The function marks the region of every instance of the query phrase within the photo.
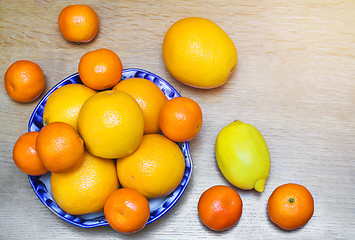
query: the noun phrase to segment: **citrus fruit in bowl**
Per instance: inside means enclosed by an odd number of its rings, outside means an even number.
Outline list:
[[[61,209],[56,202],[53,197],[50,183],[51,179],[51,173],[45,173],[47,174],[37,176],[29,175],[29,182],[35,193],[41,202],[51,211],[61,219],[76,226],[84,228],[90,228],[102,226],[107,226],[108,224],[103,211],[79,215],[73,215],[66,212]],[[180,198],[184,192],[188,184],[192,171],[192,162],[189,145],[189,142],[178,142],[177,144],[183,155],[185,164],[185,168],[181,182],[174,191],[165,197],[149,199],[150,215],[147,224],[151,223],[158,219],[171,209]],[[43,97],[35,108],[29,120],[28,129],[29,132],[40,131],[43,126],[43,116],[44,108],[49,97],[55,90],[69,84],[83,84],[77,72],[63,80],[56,85]],[[146,79],[152,82],[161,89],[168,100],[176,97],[180,97],[180,95],[168,82],[156,75],[145,70],[133,68],[123,70],[121,81],[131,78],[141,78]]]

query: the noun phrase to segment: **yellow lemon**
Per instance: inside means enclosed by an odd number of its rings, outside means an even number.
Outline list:
[[[181,181],[184,173],[185,165],[184,157],[178,145],[164,136],[157,134],[146,134],[143,138],[141,143],[135,152],[125,158],[117,159],[116,165],[117,169],[117,174],[120,182],[123,187],[132,188],[138,191],[146,197],[149,198],[157,198],[166,196],[174,191]]]
[[[51,189],[54,199],[60,208],[61,208],[66,212],[70,214],[77,215],[101,211],[103,208],[106,200],[110,194],[116,190],[119,186],[114,160],[96,157],[87,152],[86,152],[82,165],[76,170],[70,172],[58,174],[52,173],[50,181]]]
[[[230,37],[216,24],[208,19],[196,17],[190,17],[179,20],[170,27],[166,33],[163,43],[163,57],[167,68],[174,78],[183,83],[190,86],[207,89],[217,87],[223,85],[227,80],[236,67],[238,61],[236,48]]]
[[[57,89],[49,96],[44,108],[43,117],[43,124],[44,126],[50,123],[55,122],[64,122],[69,124],[73,126],[76,131],[77,129],[77,121],[78,115],[82,105],[88,98],[96,93],[95,91],[81,84],[69,84],[64,86]]]
[[[253,126],[249,124],[246,124],[240,121],[235,121],[222,129],[217,137],[215,147],[216,160],[221,171],[225,178],[233,185],[242,189],[248,190],[253,188],[259,192],[263,192],[266,181],[268,178],[270,170],[270,157],[267,145],[261,133]]]
[[[142,140],[144,128],[144,120],[142,111],[140,107],[133,97],[124,92],[112,90],[109,90],[97,93],[89,98],[83,105],[79,113],[78,120],[78,130],[84,141],[87,149],[90,153],[96,156],[106,158],[119,158],[124,157],[132,153],[138,146]]]
[[[159,126],[159,117],[162,107],[167,100],[166,96],[164,94],[159,87],[149,80],[140,78],[131,78],[119,82],[112,90],[119,90],[125,92],[129,94],[137,101],[141,108],[143,112],[144,120],[144,133],[147,134],[154,133],[158,133],[160,129]]]

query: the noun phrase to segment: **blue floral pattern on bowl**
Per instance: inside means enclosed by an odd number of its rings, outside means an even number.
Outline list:
[[[39,176],[33,176],[29,175],[29,182],[35,193],[42,203],[57,216],[67,222],[79,227],[86,228],[90,228],[108,225],[103,212],[80,215],[72,215],[65,212],[57,205],[53,198],[50,187],[50,173]],[[158,199],[153,199],[149,200],[150,208],[150,216],[147,225],[157,220],[172,208],[180,198],[187,187],[192,171],[192,162],[189,145],[189,142],[178,143],[185,159],[185,170],[183,178],[178,187],[171,194],[166,197]],[[51,94],[57,89],[65,85],[70,84],[82,83],[77,72],[63,80],[56,85],[43,97],[35,108],[29,120],[28,131],[39,131],[43,126],[43,113],[44,107],[49,96]],[[179,97],[180,95],[168,82],[156,75],[145,70],[133,68],[123,70],[122,80],[135,77],[147,79],[153,82],[161,89],[168,99]]]

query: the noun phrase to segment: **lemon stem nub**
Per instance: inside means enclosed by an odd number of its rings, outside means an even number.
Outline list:
[[[265,179],[262,179],[258,180],[255,184],[254,189],[259,192],[263,192],[265,187],[266,180]]]

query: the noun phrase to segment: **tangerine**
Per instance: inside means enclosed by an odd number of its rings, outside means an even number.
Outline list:
[[[62,10],[58,18],[58,25],[63,37],[69,41],[76,42],[88,42],[92,41],[95,37],[98,31],[99,26],[99,22],[98,17],[96,13],[90,6],[84,5],[69,5]]]
[[[168,100],[163,106],[159,118],[159,124],[160,128],[166,137],[176,142],[183,142],[188,141],[195,137],[198,133],[202,125],[203,120],[202,113],[200,106],[193,100],[189,98],[185,97],[178,97]]]
[[[23,172],[29,175],[40,175],[44,174],[48,171],[43,165],[41,161],[38,156],[36,148],[36,142],[39,132],[35,131],[36,132],[28,132],[20,136],[16,142],[13,149],[13,160],[17,167]]]
[[[199,217],[202,223],[211,229],[217,231],[223,231],[228,229],[234,226],[239,220],[242,214],[242,209],[243,207],[242,200],[239,195],[235,190],[228,186],[216,185],[206,190],[200,197],[198,204],[198,211]]]
[[[78,68],[79,75],[83,83],[90,88],[97,90],[102,90],[110,88],[116,85],[121,79],[123,69],[121,60],[117,54],[111,50],[102,48],[97,50],[91,51],[86,53],[81,57]]]
[[[45,87],[45,80],[44,75],[40,67],[36,63],[29,61],[25,60],[21,60],[13,63],[7,70],[4,77],[5,88],[10,97],[15,100],[19,102],[29,102],[33,101],[39,97],[43,91]]]
[[[268,201],[268,213],[271,220],[277,225],[282,228],[286,230],[293,230],[301,227],[305,225],[311,218],[313,214],[314,210],[314,203],[313,198],[311,194],[306,187],[301,185],[292,183],[288,183],[280,186],[275,189],[271,195]]]
[[[53,122],[45,126],[41,129],[37,138],[36,145],[38,155],[44,166],[50,171],[54,173],[61,173],[75,170],[81,165],[84,158],[84,145],[83,141],[75,130],[70,124],[62,122]]]
[[[144,228],[149,218],[150,214],[150,209],[148,200],[140,193],[134,189],[126,188],[120,188],[112,193],[108,198],[105,203],[104,208],[104,213],[108,223],[114,229],[119,232],[124,233],[131,233],[139,231]]]

